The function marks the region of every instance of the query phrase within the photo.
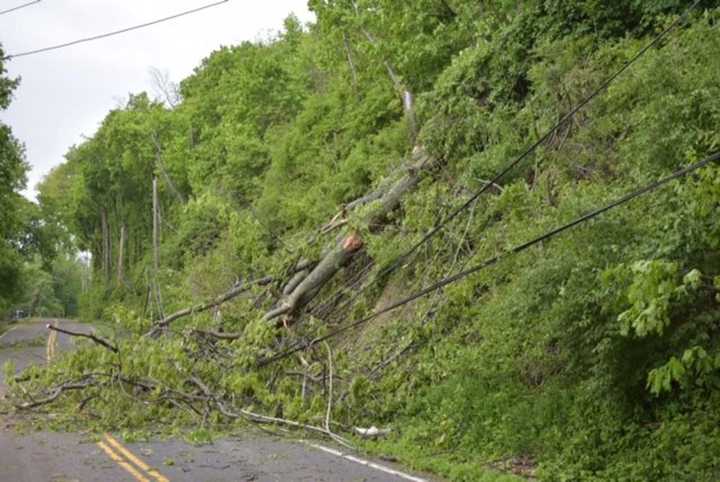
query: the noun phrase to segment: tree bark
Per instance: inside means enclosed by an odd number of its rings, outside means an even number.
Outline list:
[[[284,295],[278,304],[265,315],[265,320],[270,321],[284,315],[292,314],[304,306],[316,296],[327,282],[361,250],[364,243],[358,232],[350,231],[329,251],[306,277],[291,290],[284,290]],[[377,198],[378,206],[366,218],[366,222],[371,231],[379,229],[385,221],[389,213],[398,208],[404,195],[411,191],[417,186],[425,172],[436,163],[420,145],[413,150],[413,162],[405,174],[381,195]]]
[[[119,246],[118,251],[117,274],[117,282],[118,286],[122,286],[124,283],[124,254],[127,236],[127,231],[125,223],[123,223],[120,228]]]
[[[159,277],[160,255],[160,212],[157,177],[154,175],[152,184],[153,214],[153,277],[154,293],[158,311],[159,318],[164,318],[164,313],[160,286]]]
[[[102,244],[102,268],[106,281],[110,282],[111,276],[111,264],[110,241],[108,218],[106,207],[102,207],[100,212],[101,218]]]

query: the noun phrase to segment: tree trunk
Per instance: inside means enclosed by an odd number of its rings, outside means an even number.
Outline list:
[[[153,266],[155,279],[157,277],[159,266],[159,210],[157,177],[153,177],[152,186],[153,214]]]
[[[293,278],[294,289],[290,290],[286,288],[280,301],[273,309],[266,313],[265,320],[269,321],[284,315],[290,315],[303,307],[317,295],[326,283],[362,249],[364,243],[358,232],[350,231],[328,252],[308,275],[299,283]],[[378,201],[378,207],[367,216],[365,221],[371,231],[376,231],[382,226],[386,219],[388,214],[399,207],[403,196],[410,192],[417,186],[425,172],[436,163],[420,145],[413,150],[413,163],[408,167],[405,175],[388,188],[376,191],[382,193],[374,200]]]
[[[120,228],[119,245],[118,251],[117,274],[117,282],[118,286],[122,286],[124,283],[124,254],[126,242],[127,235],[127,231],[125,223],[123,223]]]
[[[155,301],[157,305],[157,313],[160,319],[164,318],[164,313],[159,278],[160,254],[160,218],[158,190],[158,186],[157,177],[154,175],[152,184],[153,206],[153,281]]]
[[[102,207],[100,212],[101,216],[102,244],[102,269],[106,281],[109,282],[111,277],[111,264],[110,241],[108,218],[106,207]]]

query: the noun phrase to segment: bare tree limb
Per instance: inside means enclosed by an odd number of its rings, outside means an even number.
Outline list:
[[[329,436],[343,445],[349,448],[354,448],[347,440],[330,432],[324,428],[305,424],[290,420],[258,414],[248,410],[241,409],[236,413],[228,409],[222,401],[218,399],[202,381],[196,377],[191,377],[190,381],[196,385],[206,396],[214,402],[220,412],[224,415],[230,418],[243,418],[256,423],[265,423],[283,425],[314,432]]]
[[[158,330],[167,326],[174,321],[185,316],[206,311],[216,307],[248,291],[254,285],[263,286],[273,283],[274,279],[271,275],[233,287],[232,289],[209,302],[203,303],[180,310],[170,315],[157,322],[153,328],[145,336],[150,336],[158,332]]]
[[[182,100],[179,87],[176,83],[171,81],[168,71],[162,71],[155,67],[150,67],[149,72],[156,96],[162,98],[171,108],[175,108]]]
[[[218,339],[223,340],[235,340],[240,338],[243,336],[242,333],[227,332],[223,332],[208,330],[203,330],[195,329],[191,331],[195,334],[199,335]]]
[[[70,391],[81,390],[97,384],[96,380],[93,378],[84,377],[77,381],[72,381],[64,383],[52,389],[48,396],[41,399],[23,403],[15,406],[16,409],[21,410],[26,410],[36,408],[40,406],[50,404],[56,400],[65,392]]]
[[[80,337],[87,338],[100,345],[110,350],[115,353],[118,353],[118,348],[108,341],[91,333],[87,334],[88,333],[77,332],[57,327],[47,323],[46,328],[49,330],[54,331],[75,337]]]

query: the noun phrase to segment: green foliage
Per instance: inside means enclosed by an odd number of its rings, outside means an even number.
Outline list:
[[[674,382],[678,383],[682,388],[687,389],[693,386],[710,386],[714,388],[720,387],[720,352],[710,356],[702,347],[694,347],[685,350],[680,359],[674,356],[664,365],[650,371],[648,375],[648,387],[653,394],[658,395],[672,390]]]
[[[40,187],[41,211],[27,218],[46,220],[51,239],[73,240],[93,255],[93,283],[80,299],[83,318],[105,320],[104,334],[120,346],[118,355],[88,344],[45,370],[34,368],[27,390],[38,390],[70,375],[101,371],[113,382],[94,390],[87,408],[98,415],[94,428],[114,428],[145,437],[149,425],[163,423],[168,433],[195,427],[187,437],[199,444],[229,424],[213,409],[206,417],[167,403],[167,395],[198,389],[191,381],[196,376],[228,403],[310,423],[325,419],[326,393],[319,386],[327,356],[318,348],[269,368],[258,368],[256,360],[329,332],[333,323],[350,321],[472,263],[489,259],[625,194],[631,189],[714,152],[720,145],[720,65],[717,9],[693,15],[658,48],[651,50],[467,212],[340,314],[316,311],[288,330],[275,328],[261,318],[279,294],[280,283],[256,288],[213,313],[197,313],[177,321],[163,337],[143,337],[160,310],[148,287],[158,277],[164,314],[213,298],[238,283],[268,275],[283,278],[300,258],[316,259],[337,234],[316,234],[336,213],[349,214],[346,228],[362,235],[368,257],[382,270],[587,96],[686,8],[682,1],[549,1],[515,2],[336,0],[309,2],[319,21],[305,29],[290,17],[283,32],[266,40],[217,50],[181,83],[183,100],[172,110],[140,93],[109,114],[94,137],[73,149]],[[496,265],[335,340],[336,420],[346,426],[393,426],[391,437],[364,446],[455,480],[512,480],[509,471],[546,480],[717,480],[720,287],[720,176],[713,166]],[[364,221],[378,204],[343,213],[340,206],[398,178],[413,145],[398,90],[387,69],[416,94],[421,143],[446,164],[429,174],[380,230]],[[159,179],[162,225],[159,273],[153,267],[151,178]],[[352,262],[319,297],[332,305],[334,293],[355,294]],[[63,398],[59,425],[72,423],[76,405],[88,394],[72,393]],[[237,340],[208,340],[193,330],[221,330],[243,335]],[[28,250],[51,253],[39,234]],[[119,251],[121,226],[128,235],[122,264]],[[38,273],[33,279],[49,294],[49,278]],[[72,279],[67,264],[52,269]],[[152,383],[153,390],[117,380]]]
[[[19,240],[23,234],[23,220],[21,213],[26,203],[19,192],[25,185],[26,180],[25,175],[28,167],[24,159],[24,148],[13,135],[10,127],[0,121],[0,214],[0,281],[0,313],[4,312],[20,294],[19,283],[22,261],[18,248]],[[7,109],[10,103],[13,91],[18,86],[18,80],[7,78],[4,60],[0,61],[0,111]],[[0,45],[0,59],[4,54]]]
[[[688,294],[688,289],[697,288],[702,275],[696,270],[691,271],[680,280],[679,267],[676,263],[661,261],[638,261],[631,266],[632,280],[627,293],[627,297],[631,307],[619,315],[618,320],[621,324],[621,334],[626,337],[632,332],[639,337],[644,337],[654,333],[660,336],[670,323],[670,313],[673,303],[682,301]]]

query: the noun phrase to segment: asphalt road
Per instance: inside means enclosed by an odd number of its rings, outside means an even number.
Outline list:
[[[23,435],[15,432],[12,419],[0,415],[0,482],[62,482],[89,481],[118,482],[122,481],[145,482],[187,481],[198,482],[272,481],[353,481],[426,481],[426,477],[414,475],[383,462],[371,461],[341,451],[320,441],[294,441],[253,431],[204,446],[193,446],[177,440],[125,444],[117,434],[103,434],[101,438],[91,434],[39,432]],[[19,370],[32,364],[46,363],[59,350],[73,349],[72,337],[57,333],[49,335],[45,326],[48,320],[17,324],[0,337],[0,364],[12,359]],[[61,326],[75,331],[90,330],[89,326],[62,320],[51,320]],[[4,393],[3,379],[0,373],[0,398]]]

